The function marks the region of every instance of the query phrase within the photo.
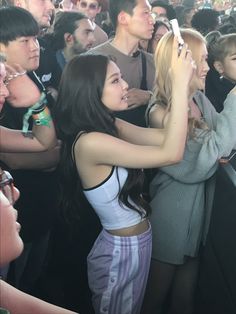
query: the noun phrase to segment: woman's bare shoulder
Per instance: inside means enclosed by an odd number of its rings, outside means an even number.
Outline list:
[[[158,104],[154,104],[150,110],[149,115],[149,116],[150,127],[162,128],[164,127],[163,123],[163,119],[164,119],[166,114],[166,110],[162,105]]]

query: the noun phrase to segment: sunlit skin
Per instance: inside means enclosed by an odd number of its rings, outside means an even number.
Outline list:
[[[8,45],[0,44],[1,52],[5,54],[7,57],[7,63],[10,65],[16,64],[20,64],[22,68],[26,70],[27,71],[32,71],[36,70],[39,66],[39,44],[36,36],[28,36],[26,37],[19,37],[15,40],[9,41]]]
[[[236,47],[235,49],[231,54],[227,55],[223,61],[222,63],[221,61],[222,72],[221,74],[226,78],[235,83],[236,83]]]
[[[27,71],[32,71],[37,69],[39,65],[39,57],[40,53],[39,44],[36,36],[29,36],[25,37],[19,37],[15,40],[9,42],[7,46],[2,43],[0,44],[0,48],[1,52],[5,54],[7,58],[7,63],[10,65],[18,64],[24,69]]]
[[[127,96],[128,84],[124,81],[122,77],[119,69],[115,63],[111,61],[110,61],[107,68],[107,72],[103,91],[101,100],[106,107],[113,111],[119,111],[127,109],[128,105],[127,100]]]
[[[78,11],[82,12],[83,13],[87,16],[88,16],[91,21],[94,21],[97,14],[100,13],[101,9],[101,6],[100,6],[98,1],[94,0],[80,0],[78,1],[77,2],[77,7]],[[87,4],[87,6],[85,7],[81,4]],[[91,6],[92,4],[92,8]]]
[[[22,240],[19,235],[20,227],[19,223],[17,221],[17,212],[2,192],[0,189],[0,266],[2,267],[7,263],[13,260],[20,255],[23,249],[23,244]],[[14,202],[19,198],[19,191],[14,187]]]
[[[4,63],[0,63],[0,113],[1,111],[6,98],[9,96],[9,92],[4,82],[6,77],[6,71]]]
[[[195,71],[192,79],[190,83],[190,88],[191,94],[195,93],[198,90],[204,90],[205,88],[205,86],[206,76],[209,70],[209,67],[207,62],[208,56],[208,54],[206,46],[203,42],[200,46],[199,44],[199,61],[197,60],[195,60],[197,67]]]
[[[133,10],[133,14],[131,15],[126,14],[127,20],[127,28],[130,34],[134,35],[135,37],[141,39],[139,40],[144,40],[151,39],[154,28],[154,22],[155,22],[151,14],[151,7],[148,1],[146,0],[139,0]]]
[[[18,0],[20,1],[16,1],[18,5],[29,11],[34,17],[38,23],[41,29],[42,28],[49,28],[51,24],[51,20],[55,9],[52,0]]]

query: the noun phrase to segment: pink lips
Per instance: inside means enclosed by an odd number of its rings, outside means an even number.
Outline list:
[[[39,55],[35,55],[35,56],[30,57],[30,59],[38,59],[39,57]]]

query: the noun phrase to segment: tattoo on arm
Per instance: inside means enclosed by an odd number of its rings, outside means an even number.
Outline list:
[[[34,136],[33,132],[29,131],[27,132],[22,132],[22,135],[27,138],[33,139],[34,137]]]

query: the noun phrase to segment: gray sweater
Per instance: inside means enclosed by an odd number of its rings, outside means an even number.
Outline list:
[[[204,130],[196,129],[196,136],[192,139],[188,139],[186,145],[183,160],[177,164],[160,168],[150,185],[151,203],[153,211],[151,217],[151,221],[153,233],[153,257],[161,261],[176,264],[182,264],[186,256],[197,256],[200,244],[205,242],[209,226],[212,205],[214,194],[214,175],[218,166],[218,160],[223,156],[227,156],[236,145],[236,95],[229,94],[224,104],[224,109],[220,114],[216,112],[214,108],[204,94],[199,91],[195,94],[194,98],[210,130]]]

